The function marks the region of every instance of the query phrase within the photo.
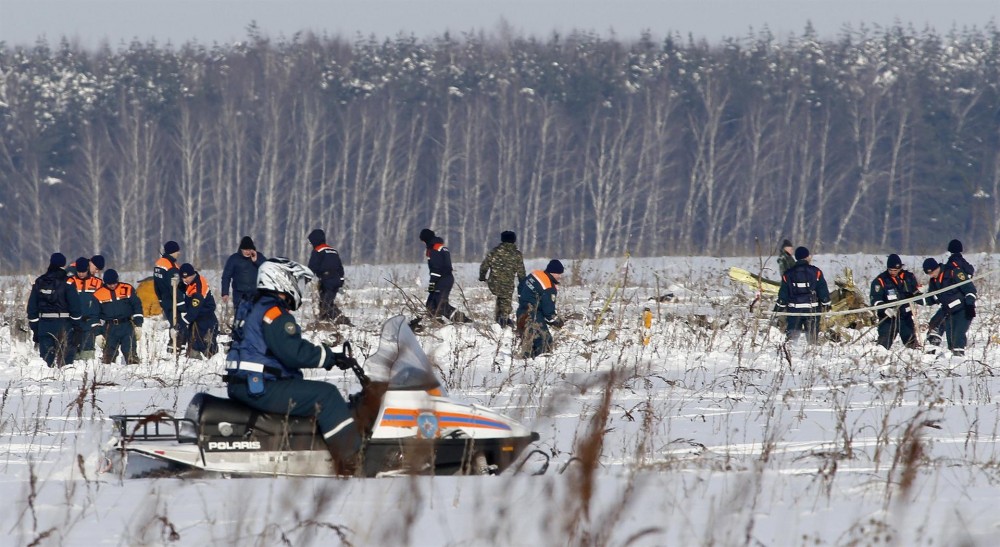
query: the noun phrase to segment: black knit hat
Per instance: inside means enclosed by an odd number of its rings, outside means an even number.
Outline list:
[[[930,274],[934,270],[939,267],[939,264],[935,258],[931,257],[924,260],[923,265],[922,263],[922,268],[924,272]]]
[[[790,247],[794,247],[791,241],[787,239],[784,239],[781,245],[782,249]]]
[[[80,257],[74,262],[75,267],[78,272],[89,272],[90,260],[85,257]]]
[[[805,246],[800,246],[795,249],[794,253],[794,257],[797,261],[804,260],[810,256],[810,252]]]
[[[887,268],[897,268],[902,267],[903,264],[900,258],[897,254],[890,254],[887,259],[886,264]]]
[[[51,255],[49,265],[55,267],[62,268],[66,266],[67,262],[66,256],[61,253],[57,252]]]
[[[325,232],[321,229],[318,228],[311,231],[308,236],[308,241],[314,246],[322,244],[326,242]]]
[[[256,250],[253,240],[250,236],[243,236],[240,242],[239,246],[239,250]]]
[[[564,273],[564,267],[562,263],[556,259],[552,259],[547,265],[544,271],[551,274],[560,274]]]
[[[192,264],[188,263],[181,264],[179,271],[181,276],[184,277],[195,275],[196,271]]]
[[[119,276],[118,272],[114,269],[109,269],[105,272],[103,280],[105,284],[114,284],[119,282]]]
[[[948,244],[947,251],[950,253],[963,253],[963,245],[961,241],[956,239],[952,239]]]
[[[505,231],[501,233],[501,241],[505,243],[516,243],[516,233],[512,231]]]
[[[423,228],[419,234],[419,238],[422,242],[427,243],[436,236],[435,235],[434,231],[428,228]]]
[[[180,246],[176,241],[170,240],[172,241],[167,241],[164,245],[164,254],[172,254],[176,252],[180,251]]]
[[[98,254],[91,257],[90,262],[99,270],[104,270],[106,262],[104,256]]]

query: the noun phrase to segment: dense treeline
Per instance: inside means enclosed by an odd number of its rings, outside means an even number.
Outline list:
[[[544,40],[477,36],[348,41],[308,35],[274,42],[251,29],[245,42],[229,46],[133,44],[93,51],[41,42],[29,50],[0,46],[0,224],[0,268],[8,271],[38,268],[55,249],[73,255],[103,252],[115,266],[149,266],[165,239],[177,239],[186,248],[182,258],[216,268],[244,234],[251,234],[265,253],[305,257],[307,231],[321,226],[350,262],[415,261],[420,255],[417,231],[428,225],[444,236],[457,260],[477,260],[504,228],[518,231],[520,246],[531,256],[753,252],[756,237],[769,249],[784,235],[819,252],[943,252],[947,239],[961,237],[969,250],[996,250],[1000,221],[1000,32],[992,26],[943,35],[900,27],[846,32],[836,41],[820,41],[809,31],[782,43],[766,33],[713,45],[678,39],[618,41],[584,33]]]

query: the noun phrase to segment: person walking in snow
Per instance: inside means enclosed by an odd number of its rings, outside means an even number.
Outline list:
[[[533,358],[543,353],[550,352],[555,344],[549,326],[559,328],[563,326],[563,321],[556,312],[557,286],[565,269],[561,261],[554,259],[549,262],[544,270],[536,270],[527,275],[518,285],[517,334],[522,338],[522,355],[527,358]]]
[[[143,319],[142,306],[134,287],[128,283],[120,282],[118,271],[109,268],[104,277],[104,285],[93,294],[99,305],[99,330],[104,341],[102,363],[111,364],[116,360],[120,349],[124,356],[126,364],[138,364],[137,341],[141,338]]]
[[[466,315],[449,304],[449,296],[454,284],[453,269],[449,250],[445,245],[443,239],[428,228],[424,228],[419,234],[419,238],[426,246],[425,253],[429,271],[428,295],[425,306],[430,317],[443,317],[455,322],[468,322],[469,320]]]
[[[829,310],[831,306],[829,288],[821,270],[811,264],[811,254],[807,248],[800,246],[794,250],[795,264],[783,274],[775,311],[787,311],[793,313],[816,313]],[[805,316],[797,315],[788,315],[786,331],[789,340],[796,340],[804,330],[810,343],[818,343],[819,317],[814,315]]]
[[[496,297],[495,314],[495,319],[501,327],[513,326],[514,322],[510,318],[513,295],[518,283],[526,277],[526,272],[521,251],[516,247],[516,234],[512,231],[503,231],[501,235],[501,243],[489,251],[479,270],[479,280],[487,283],[490,292]]]
[[[887,269],[873,280],[870,287],[870,301],[872,306],[877,306],[911,298],[919,293],[919,284],[914,274],[904,269],[900,257],[896,254],[890,254],[887,259]],[[911,304],[907,304],[877,310],[878,321],[878,344],[889,350],[897,334],[907,348],[920,348],[917,340]]]
[[[970,322],[976,315],[977,290],[969,275],[962,268],[954,266],[951,262],[939,263],[933,258],[926,258],[923,264],[923,270],[930,278],[928,291],[932,292],[943,289],[951,288],[940,294],[923,299],[921,303],[928,305],[940,304],[940,308],[935,313],[931,320],[927,342],[931,346],[939,346],[941,341],[941,330],[946,335],[948,347],[954,355],[964,355],[967,340],[966,335]],[[931,348],[930,353],[935,352]]]
[[[308,240],[313,247],[309,260],[308,266],[318,280],[319,296],[318,319],[338,323],[350,323],[335,303],[335,299],[339,291],[344,284],[345,272],[341,258],[337,250],[326,243],[325,231],[317,228],[308,234]]]
[[[265,256],[257,251],[251,236],[244,236],[241,240],[237,252],[230,255],[225,264],[222,275],[222,284],[221,293],[223,302],[229,301],[231,286],[234,312],[239,306],[241,301],[251,296],[256,290],[256,283],[258,268],[266,260]]]

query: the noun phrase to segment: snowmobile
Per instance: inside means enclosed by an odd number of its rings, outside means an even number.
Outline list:
[[[363,390],[350,398],[353,405],[360,401],[372,379],[389,383],[383,401],[362,449],[361,473],[369,477],[399,474],[498,474],[509,468],[539,435],[512,419],[483,406],[460,402],[450,397],[402,315],[384,323],[378,350],[365,360],[365,367],[355,364],[353,368]],[[199,476],[206,472],[232,476],[334,476],[331,459],[313,418],[261,413],[233,400],[199,392],[193,397],[183,417],[171,417],[164,411],[149,415],[112,415],[116,432],[105,455],[106,470],[121,473],[124,477]]]

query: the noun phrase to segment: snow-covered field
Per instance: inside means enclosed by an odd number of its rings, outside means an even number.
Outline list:
[[[537,447],[552,457],[546,473],[533,477],[544,459],[529,458],[520,472],[492,477],[416,477],[365,479],[131,479],[98,473],[100,454],[112,433],[109,415],[165,410],[178,415],[198,390],[223,395],[221,354],[206,362],[169,358],[164,325],[149,323],[142,341],[143,364],[131,367],[78,362],[65,370],[49,370],[14,326],[23,313],[26,291],[23,278],[1,280],[3,325],[0,331],[0,477],[2,544],[21,545],[580,545],[1000,545],[1000,468],[997,357],[997,260],[971,253],[981,297],[967,357],[931,356],[895,345],[890,352],[876,346],[874,330],[853,331],[851,340],[812,347],[783,345],[783,335],[754,313],[772,308],[770,301],[751,307],[752,291],[729,281],[724,272],[731,265],[759,271],[759,259],[690,257],[645,259],[619,260],[569,261],[558,305],[561,314],[572,318],[557,335],[555,354],[530,361],[512,358],[512,334],[486,324],[494,303],[483,285],[475,280],[478,264],[460,264],[452,302],[485,324],[443,327],[418,336],[454,397],[497,408],[531,426],[541,437]],[[426,266],[415,264],[386,267],[352,266],[340,304],[355,324],[340,331],[365,355],[374,351],[382,321],[407,309],[406,297],[422,302]],[[884,268],[884,255],[819,255],[815,261],[832,281],[844,267],[851,267],[866,299],[870,280]],[[319,371],[310,374],[356,391],[356,381],[344,373]],[[642,308],[654,313],[649,345],[643,345]],[[923,282],[922,257],[902,257]],[[299,321],[309,324],[314,305],[308,302]],[[649,299],[669,293],[677,298],[663,303]],[[775,279],[773,258],[764,274]],[[217,284],[218,272],[205,272]]]

